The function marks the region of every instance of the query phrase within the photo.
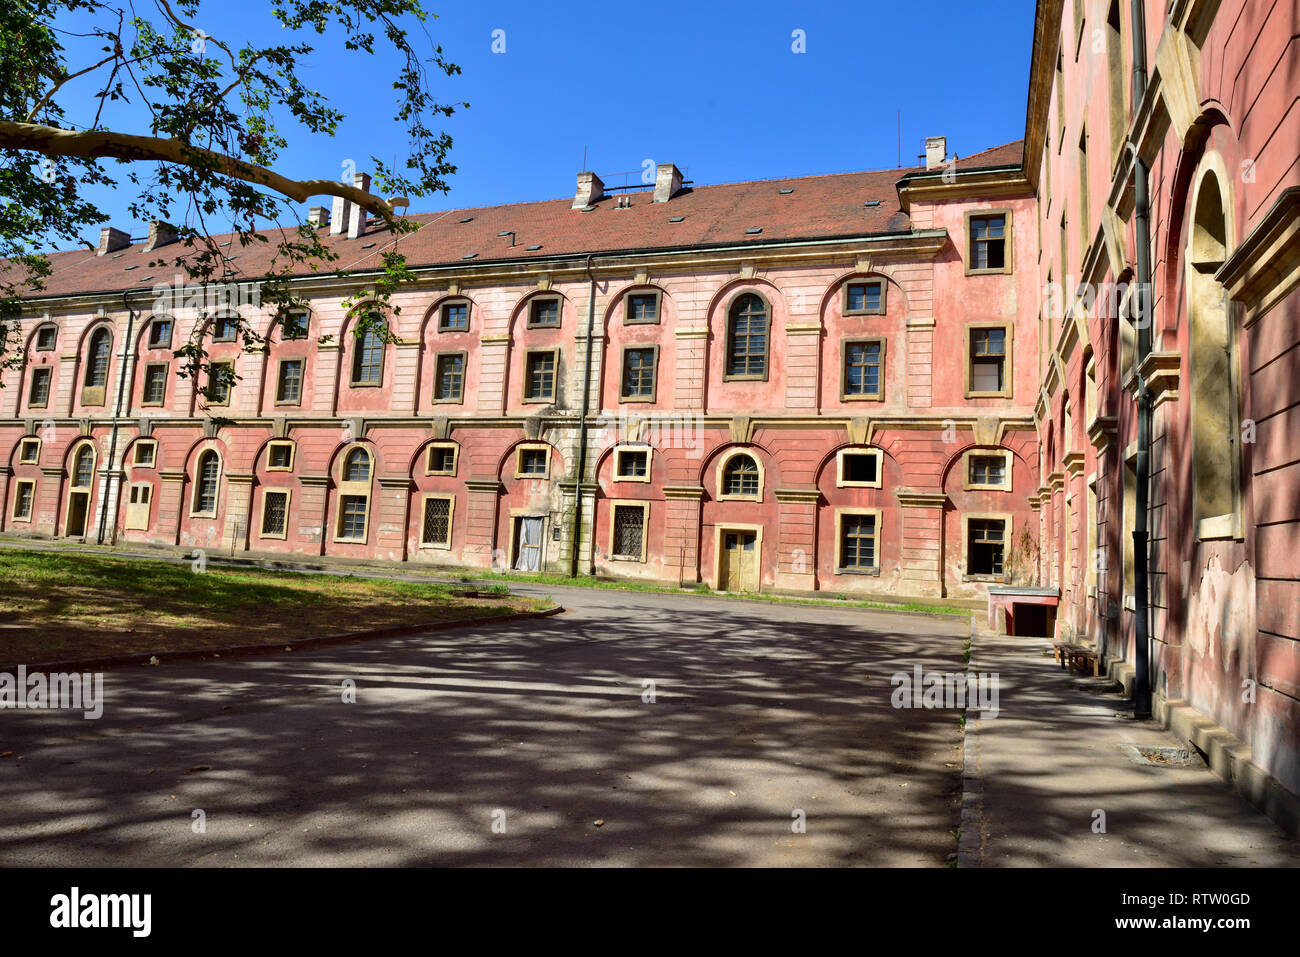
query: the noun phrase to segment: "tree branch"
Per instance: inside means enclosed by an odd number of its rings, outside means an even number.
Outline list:
[[[115,59],[121,55],[121,49],[119,44],[113,53],[91,66],[72,74],[67,75],[59,79],[54,77],[57,81],[25,117],[26,121],[32,120],[37,114],[49,101],[60,88],[68,82],[94,70],[108,62]]]
[[[29,150],[52,156],[69,156],[87,158],[112,158],[127,161],[155,161],[208,169],[233,178],[263,186],[298,202],[306,202],[311,196],[326,195],[342,197],[379,216],[391,225],[396,221],[392,207],[381,198],[348,184],[328,179],[292,180],[266,168],[211,150],[189,145],[177,139],[151,137],[100,130],[66,130],[46,125],[0,120],[0,148]]]

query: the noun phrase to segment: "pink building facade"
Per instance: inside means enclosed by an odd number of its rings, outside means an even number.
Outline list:
[[[1042,391],[1035,411],[1043,484],[1032,499],[1043,543],[1041,580],[1060,590],[1059,632],[1096,643],[1110,658],[1133,664],[1138,621],[1147,605],[1153,713],[1205,751],[1223,775],[1293,829],[1300,827],[1300,5],[1245,0],[1039,2],[1027,124],[1026,168],[1040,198],[1038,272],[1047,292],[1039,319]],[[1139,160],[1149,170],[1149,321],[1135,298],[1140,289],[1136,169]],[[1135,573],[1142,548],[1132,535],[1141,523],[1139,389],[1150,408],[1145,521],[1149,591],[1144,597]],[[1135,95],[1135,53],[1145,88]]]

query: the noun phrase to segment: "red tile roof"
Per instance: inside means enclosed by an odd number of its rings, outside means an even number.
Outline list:
[[[604,197],[588,212],[572,209],[572,198],[419,214],[409,217],[422,226],[418,231],[400,238],[399,245],[411,266],[521,260],[561,255],[725,245],[905,232],[910,229],[909,217],[900,210],[895,184],[906,174],[924,171],[914,167],[685,188],[666,203],[653,203],[651,189]],[[145,253],[143,241],[116,253],[98,257],[92,249],[50,253],[53,273],[40,297],[111,292],[169,281],[175,269],[147,266],[154,259],[174,260],[185,247],[175,244]],[[380,267],[379,255],[392,241],[385,228],[374,227],[355,241],[342,236],[325,237],[325,243],[341,256],[332,268],[360,271]],[[1021,163],[1024,142],[1017,141],[957,160],[958,171]],[[264,274],[271,258],[266,243],[241,248],[233,243],[228,249],[238,276],[254,278]],[[618,209],[618,195],[628,195],[630,208]],[[514,245],[498,233],[514,231]]]

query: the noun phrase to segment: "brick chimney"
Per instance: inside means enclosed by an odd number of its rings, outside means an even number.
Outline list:
[[[97,255],[102,256],[108,253],[129,247],[131,243],[129,234],[121,230],[111,227],[102,227]]]
[[[348,239],[355,239],[364,234],[369,213],[361,206],[354,204],[350,204],[348,215]],[[353,173],[353,185],[364,192],[369,193],[370,180],[369,173]]]
[[[572,208],[579,209],[589,206],[603,197],[603,181],[593,172],[585,171],[577,174],[577,186]]]
[[[313,206],[309,208],[308,223],[318,228],[331,222],[330,214],[326,207],[322,206]]]
[[[932,170],[943,165],[947,157],[945,135],[925,138],[925,147],[926,169]]]
[[[155,220],[150,222],[149,228],[148,239],[143,251],[148,252],[160,247],[168,245],[177,241],[177,234],[171,225]]]
[[[657,203],[667,202],[670,198],[681,191],[683,178],[680,170],[672,163],[657,164],[656,171],[656,184],[654,192],[653,201]]]

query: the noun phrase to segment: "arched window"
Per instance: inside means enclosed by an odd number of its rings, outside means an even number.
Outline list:
[[[88,353],[84,385],[90,388],[102,388],[106,387],[111,346],[110,334],[107,329],[101,328],[94,333],[90,341]]]
[[[377,386],[382,384],[382,378],[384,351],[384,343],[379,334],[374,328],[368,328],[360,338],[356,340],[352,368],[352,385]]]
[[[215,450],[207,450],[200,455],[196,469],[193,514],[216,516],[220,469],[220,459]]]
[[[1191,381],[1191,415],[1194,476],[1194,511],[1198,537],[1224,537],[1233,535],[1237,478],[1238,436],[1232,328],[1224,287],[1213,275],[1227,258],[1229,239],[1224,199],[1218,176],[1211,171],[1200,180],[1188,246],[1189,369]]]
[[[365,482],[370,480],[370,456],[366,450],[358,448],[351,451],[346,457],[343,472],[343,482]]]
[[[734,301],[729,311],[726,378],[767,378],[768,325],[768,310],[763,300],[755,294],[744,294]]]
[[[77,452],[74,459],[73,478],[72,487],[77,488],[88,488],[93,484],[94,461],[94,450],[89,444],[82,446]]]
[[[367,541],[368,529],[371,468],[371,455],[366,449],[358,447],[349,451],[343,460],[337,505],[335,540],[359,543]]]
[[[760,486],[760,474],[757,462],[747,454],[740,454],[734,456],[725,463],[722,485],[723,494],[729,496],[758,496]]]

